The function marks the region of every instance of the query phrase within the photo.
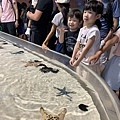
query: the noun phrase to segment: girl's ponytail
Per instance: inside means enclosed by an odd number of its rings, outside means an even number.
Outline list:
[[[57,3],[59,4],[61,8],[61,12],[63,16],[63,24],[67,26],[67,16],[69,11],[70,5],[70,3]]]
[[[97,19],[95,23],[100,31],[101,28],[101,23],[99,19]]]

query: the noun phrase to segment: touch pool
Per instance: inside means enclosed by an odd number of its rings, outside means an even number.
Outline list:
[[[41,106],[46,108],[56,113],[63,108],[67,108],[67,113],[64,120],[114,120],[118,120],[120,119],[119,115],[120,111],[120,104],[113,92],[104,84],[103,80],[83,65],[79,66],[91,73],[91,80],[86,80],[80,76],[70,67],[68,62],[69,58],[65,56],[49,50],[45,54],[40,47],[29,42],[9,35],[4,33],[0,32],[0,61],[1,59],[0,66],[0,99],[1,97],[0,104],[0,120],[40,120],[41,116],[39,110]],[[43,66],[39,66],[39,64],[43,64],[59,72],[55,73],[51,71],[45,73],[40,70]],[[87,111],[82,110],[77,107],[81,104],[88,105]],[[25,66],[27,62],[34,62],[39,61],[38,67],[34,64]]]

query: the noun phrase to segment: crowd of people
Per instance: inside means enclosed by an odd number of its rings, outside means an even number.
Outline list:
[[[81,0],[81,2],[78,1],[77,8],[71,8],[71,0],[35,0],[29,1],[30,5],[28,6],[24,2],[21,4],[15,0],[0,0],[0,16],[2,31],[12,35],[17,36],[24,34],[29,41],[41,46],[44,51],[51,49],[62,54],[64,54],[70,57],[70,61],[69,62],[71,66],[75,67],[77,72],[78,71],[80,75],[82,71],[78,69],[79,64],[82,63],[88,67],[99,75],[104,79],[111,89],[115,91],[115,92],[119,91],[119,100],[120,98],[120,28],[118,27],[119,23],[120,11],[120,0]],[[111,47],[116,44],[118,44],[116,49],[114,52],[114,56],[109,60],[110,51]],[[83,77],[88,77],[86,72]],[[116,71],[113,70],[116,69]]]

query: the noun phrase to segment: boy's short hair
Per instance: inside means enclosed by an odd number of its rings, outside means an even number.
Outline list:
[[[79,18],[79,21],[82,21],[82,13],[79,9],[75,8],[74,8],[70,10],[68,14],[68,18],[69,16],[71,18],[75,16],[78,20]]]

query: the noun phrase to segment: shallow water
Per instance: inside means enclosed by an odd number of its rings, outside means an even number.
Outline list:
[[[40,120],[41,116],[40,112],[39,111],[40,107],[42,106],[55,113],[58,113],[60,109],[64,107],[67,108],[67,113],[65,117],[65,120],[100,120],[100,116],[96,107],[93,102],[91,97],[88,93],[80,84],[77,80],[66,71],[63,68],[56,66],[49,62],[44,60],[43,57],[39,57],[32,54],[27,51],[23,50],[23,49],[12,45],[11,43],[7,42],[9,44],[3,44],[4,42],[1,38],[0,42],[0,46],[4,47],[2,48],[4,49],[0,49],[0,120]],[[31,66],[25,67],[26,62],[31,61],[29,60],[35,61],[33,60],[38,60],[42,63],[50,67],[57,69],[59,69],[59,72],[55,74],[55,73],[50,72],[46,73],[41,72],[40,69],[42,66],[37,67],[33,66]],[[80,104],[85,104],[89,106],[87,111],[86,112],[79,109],[78,106]],[[24,51],[24,53],[16,54],[12,54],[20,51]],[[57,62],[63,66],[61,63]]]

